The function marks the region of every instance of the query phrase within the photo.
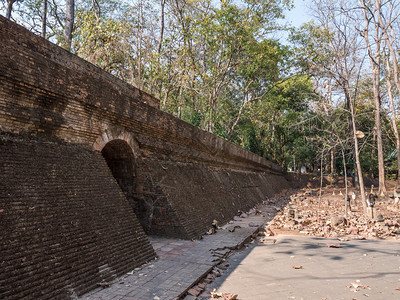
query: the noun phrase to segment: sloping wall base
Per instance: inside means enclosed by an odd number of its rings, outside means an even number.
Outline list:
[[[281,175],[232,170],[212,167],[200,164],[179,163],[156,160],[147,160],[139,165],[137,169],[145,171],[145,182],[144,197],[148,207],[152,207],[150,234],[173,236],[190,239],[198,238],[210,228],[214,218],[221,224],[229,221],[239,210],[246,211],[262,201],[285,188],[289,187],[288,181]]]
[[[2,229],[0,247],[1,258],[0,265],[0,299],[38,298],[43,299],[66,298],[72,294],[80,295],[96,287],[97,283],[110,280],[139,266],[155,257],[155,253],[136,217],[100,154],[83,146],[0,139],[0,225]]]

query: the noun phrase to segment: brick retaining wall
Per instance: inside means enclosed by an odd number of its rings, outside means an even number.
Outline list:
[[[221,223],[228,221],[240,210],[246,210],[289,185],[280,167],[219,137],[197,128],[158,109],[159,101],[59,47],[0,16],[0,220],[2,225],[0,285],[0,298],[45,297],[65,297],[71,292],[80,294],[95,286],[97,282],[125,272],[154,257],[154,253],[145,234],[172,236],[190,239],[199,237],[206,232],[214,218]]]
[[[81,145],[63,145],[59,144],[16,140],[0,137],[0,225],[2,229],[0,247],[0,299],[53,299],[57,297],[68,298],[72,293],[81,294],[91,289],[104,280],[108,281],[133,269],[154,258],[155,253],[137,219],[104,161],[101,155]]]

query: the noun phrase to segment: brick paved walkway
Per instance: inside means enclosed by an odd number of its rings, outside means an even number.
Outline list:
[[[96,289],[80,298],[85,300],[114,299],[138,300],[157,299],[173,299],[182,297],[187,291],[191,287],[212,270],[214,266],[222,262],[225,256],[233,249],[237,248],[249,240],[252,234],[261,226],[273,217],[277,210],[261,204],[258,208],[263,214],[252,213],[248,217],[228,223],[212,235],[205,235],[202,240],[191,241],[153,237],[150,240],[159,257],[155,260],[116,279],[110,287]],[[242,228],[236,228],[234,232],[228,231],[237,225]]]

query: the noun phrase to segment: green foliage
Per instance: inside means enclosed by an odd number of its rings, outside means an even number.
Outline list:
[[[285,30],[278,21],[292,5],[292,0],[245,0],[239,1],[225,0],[218,2],[207,0],[166,1],[165,8],[163,37],[160,36],[162,18],[159,1],[139,0],[131,1],[77,0],[72,51],[107,71],[159,98],[161,109],[194,125],[214,133],[253,152],[285,166],[298,168],[306,165],[310,170],[319,165],[321,159],[328,165],[330,151],[334,152],[336,168],[342,169],[342,150],[349,170],[353,172],[354,154],[349,121],[348,102],[341,89],[344,82],[336,79],[341,71],[339,62],[351,52],[342,51],[345,44],[341,36],[342,32],[333,30],[332,22],[337,17],[328,9],[319,22],[310,22],[290,32],[291,46],[285,46],[271,36]],[[371,155],[375,150],[371,79],[362,73],[348,79],[348,87],[353,97],[355,109],[356,127],[366,135],[360,141],[360,154],[363,173],[372,174],[377,171],[377,158]],[[41,33],[42,0],[26,0],[16,2],[17,9],[13,14],[13,19],[37,33]],[[47,19],[48,39],[60,44],[63,38],[64,0],[51,0],[49,4]],[[385,111],[382,115],[387,170],[396,169],[394,141],[388,115]],[[359,61],[355,61],[352,65],[345,65],[350,70],[357,69]],[[328,5],[336,3],[321,1]]]
[[[105,19],[104,17],[96,18],[94,11],[79,11],[76,17],[76,28],[75,33],[76,37],[74,41],[74,50],[76,53],[89,61],[94,62],[100,67],[110,72],[115,72],[117,76],[122,73],[126,64],[127,57],[124,50],[128,48],[125,38],[131,29],[130,25],[123,21],[111,19]]]

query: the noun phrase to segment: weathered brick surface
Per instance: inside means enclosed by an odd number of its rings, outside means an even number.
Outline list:
[[[0,285],[0,298],[42,297],[64,297],[70,289],[79,294],[94,286],[96,282],[128,270],[154,256],[143,230],[150,234],[193,238],[198,237],[208,229],[213,219],[224,222],[240,210],[246,210],[275,192],[287,186],[280,167],[254,154],[159,110],[157,99],[119,80],[87,62],[0,16],[0,134],[3,138],[0,145],[0,218],[2,226]],[[133,164],[124,170],[115,170],[126,163]],[[105,149],[114,140],[121,140],[113,147]]]
[[[63,145],[52,143],[39,143],[35,141],[16,141],[2,138],[0,142],[0,225],[2,229],[0,247],[0,299],[44,298],[67,298],[72,291],[79,294],[87,291],[103,280],[111,280],[113,276],[123,274],[155,257],[155,253],[137,219],[107,167],[102,157],[98,153],[79,145]]]
[[[148,170],[148,184],[157,183],[155,187],[148,187],[149,193],[154,192],[147,199],[154,208],[150,233],[157,235],[164,235],[188,238],[197,238],[204,234],[211,226],[214,219],[223,224],[228,221],[240,210],[245,211],[253,207],[266,197],[271,196],[287,186],[287,182],[281,176],[262,173],[229,170],[198,164],[153,161],[147,160],[146,166],[138,167],[142,170]]]

